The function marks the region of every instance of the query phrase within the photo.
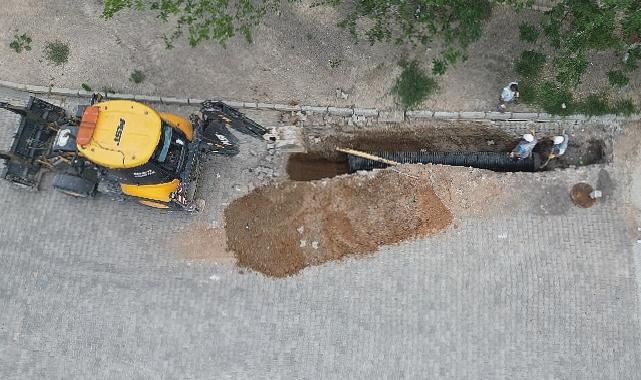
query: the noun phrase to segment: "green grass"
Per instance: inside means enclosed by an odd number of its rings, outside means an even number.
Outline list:
[[[51,41],[46,43],[44,51],[45,57],[47,60],[55,65],[63,65],[68,62],[68,58],[70,53],[70,49],[68,44],[57,40],[52,42]]]
[[[552,82],[546,81],[540,85],[539,90],[537,93],[537,98],[536,102],[548,113],[556,115],[568,115],[573,113],[575,108],[572,94],[567,90],[561,88]]]
[[[138,84],[142,83],[145,79],[145,75],[142,71],[138,70],[134,70],[131,74],[129,80],[134,83],[137,84]]]
[[[540,33],[536,27],[531,24],[524,22],[519,25],[519,36],[521,40],[526,42],[533,43],[538,39]]]
[[[528,79],[519,82],[519,96],[520,94],[519,100],[524,103],[529,104],[537,103],[536,102],[538,95],[538,84],[536,81],[532,81]]]
[[[531,50],[527,50],[522,52],[520,58],[515,64],[515,71],[521,76],[525,78],[534,78],[539,76],[544,65],[546,60],[546,55],[542,53],[535,51]]]
[[[639,111],[632,101],[628,99],[617,100],[613,105],[611,109],[612,109],[613,113],[620,115],[629,116]]]
[[[24,50],[25,51],[30,51],[31,49],[31,45],[32,39],[25,33],[21,35],[16,35],[15,34],[14,39],[9,45],[9,47],[18,53],[20,53]]]
[[[613,71],[609,71],[607,74],[609,83],[614,87],[622,87],[626,86],[629,82],[629,78],[621,71],[619,70],[615,70]]]
[[[578,103],[575,110],[582,114],[590,116],[594,116],[606,114],[613,113],[612,108],[605,94],[592,94]]]
[[[399,64],[404,68],[401,74],[397,79],[395,84],[391,90],[392,94],[396,96],[402,106],[406,109],[412,109],[421,104],[426,99],[438,91],[438,85],[435,79],[421,69],[417,61],[413,61],[407,62],[403,61]]]

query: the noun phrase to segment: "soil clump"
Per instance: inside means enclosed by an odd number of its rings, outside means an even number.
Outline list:
[[[225,211],[227,248],[234,252],[238,265],[250,268],[270,276],[282,277],[291,275],[310,265],[317,265],[352,254],[361,255],[375,251],[381,246],[399,243],[404,240],[431,235],[443,230],[453,221],[453,215],[433,190],[430,182],[391,170],[383,170],[310,182],[296,182],[290,181],[262,187],[232,203]]]
[[[596,201],[594,198],[590,197],[591,192],[592,193],[593,189],[591,185],[587,183],[582,182],[576,184],[572,187],[570,195],[575,204],[581,207],[586,208],[593,206]]]

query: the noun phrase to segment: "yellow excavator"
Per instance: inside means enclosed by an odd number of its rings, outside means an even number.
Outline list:
[[[129,100],[107,100],[96,94],[88,105],[79,106],[75,115],[70,115],[62,108],[32,96],[25,107],[0,102],[0,108],[19,114],[20,124],[9,151],[0,151],[0,158],[5,160],[6,164],[1,176],[5,179],[20,185],[37,189],[44,172],[54,171],[53,185],[54,189],[75,197],[92,197],[97,191],[113,194],[154,208],[196,211],[194,197],[202,160],[206,154],[237,155],[239,142],[230,129],[261,138],[272,138],[268,131],[235,109],[221,102],[205,101],[198,112],[188,118],[170,113],[158,112],[145,104]]]

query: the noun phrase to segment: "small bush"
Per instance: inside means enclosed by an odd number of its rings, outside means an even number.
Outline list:
[[[521,23],[519,26],[519,36],[521,40],[526,42],[533,43],[538,39],[540,33],[536,27],[528,23]]]
[[[527,50],[522,52],[520,58],[515,64],[515,71],[521,76],[527,78],[531,78],[538,77],[545,63],[546,59],[546,55],[542,53],[535,51],[531,50]]]
[[[547,81],[541,85],[537,94],[537,101],[546,112],[556,115],[567,115],[573,113],[574,109],[574,105],[572,95],[569,91],[561,88],[555,83]]]
[[[448,64],[447,62],[442,60],[434,59],[432,62],[432,74],[435,75],[444,75],[447,70]]]
[[[87,83],[83,83],[82,82],[81,87],[84,91],[91,92],[92,90],[92,89]]]
[[[613,112],[610,105],[608,100],[604,94],[592,94],[580,102],[576,107],[576,111],[577,111],[585,115],[592,116],[608,114]]]
[[[31,49],[31,45],[32,39],[25,33],[19,36],[17,35],[14,36],[14,40],[10,43],[9,47],[14,50],[17,52],[15,53],[20,53],[24,50],[25,51],[30,51]]]
[[[56,65],[62,65],[68,62],[68,59],[70,51],[69,45],[60,41],[56,40],[56,41],[46,43],[44,52],[47,60]]]
[[[637,112],[637,109],[635,105],[631,100],[627,99],[623,99],[615,102],[612,108],[612,112],[616,113],[621,115],[628,116]]]
[[[610,85],[617,87],[621,87],[625,86],[629,83],[629,79],[623,72],[619,70],[614,70],[616,71],[609,71],[607,74]]]
[[[134,83],[137,84],[141,83],[143,82],[145,78],[145,74],[142,71],[138,70],[134,70],[131,74],[129,80]]]
[[[396,82],[391,91],[399,100],[402,106],[406,109],[411,109],[415,107],[437,91],[438,85],[435,80],[421,69],[415,60],[410,62],[402,62],[400,63],[403,68],[401,75],[397,78]]]

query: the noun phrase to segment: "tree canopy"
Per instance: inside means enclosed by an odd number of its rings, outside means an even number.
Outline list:
[[[109,19],[122,10],[128,8],[133,8],[139,11],[148,10],[155,12],[158,18],[165,22],[170,20],[176,24],[173,33],[163,36],[167,47],[172,47],[175,41],[186,34],[189,44],[193,47],[206,40],[214,40],[224,45],[227,40],[237,34],[241,34],[248,42],[252,42],[252,30],[266,13],[277,8],[280,0],[260,0],[256,1],[248,0],[209,0],[104,0],[103,18]]]

